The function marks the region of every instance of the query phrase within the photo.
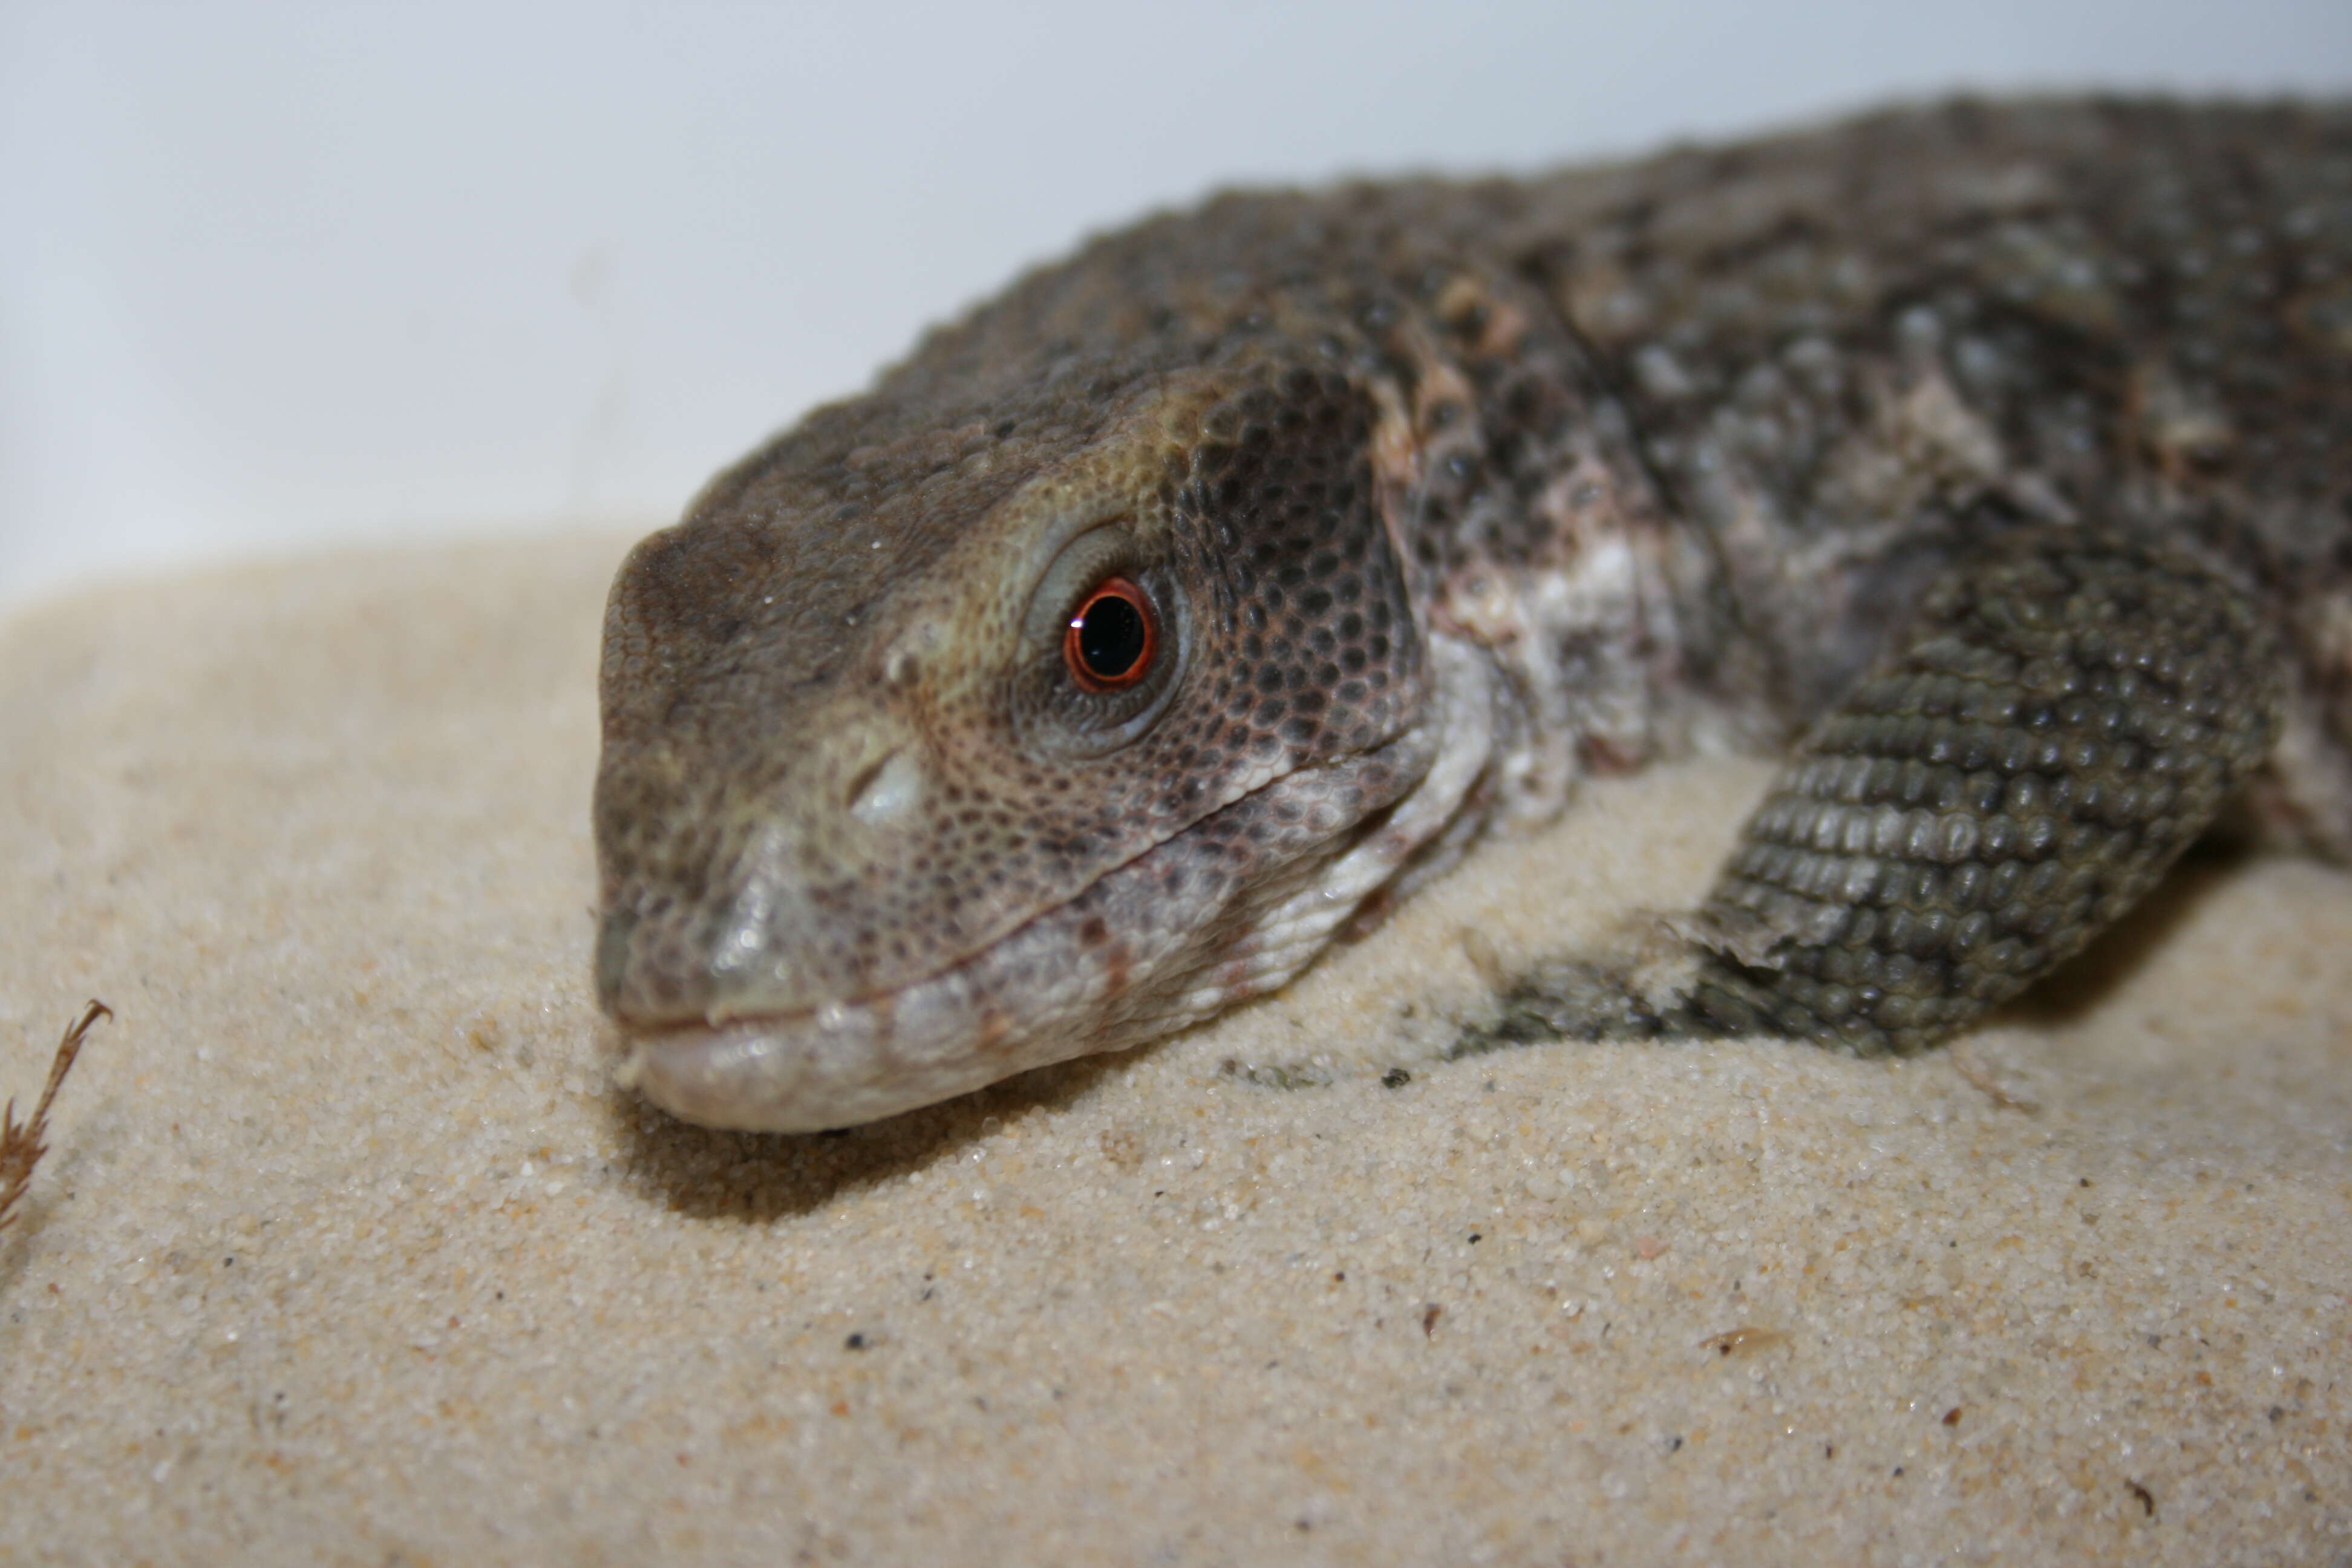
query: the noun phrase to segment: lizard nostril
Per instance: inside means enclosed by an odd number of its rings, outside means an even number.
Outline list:
[[[906,816],[921,801],[924,786],[923,769],[909,750],[901,748],[866,768],[852,784],[849,808],[851,815],[867,826],[881,827]]]

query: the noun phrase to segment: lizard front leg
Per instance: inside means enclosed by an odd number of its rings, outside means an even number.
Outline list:
[[[1671,956],[1642,964],[1552,963],[1507,989],[1499,1037],[1770,1034],[1809,1038],[1863,1054],[1916,1052],[1952,1035],[2063,961],[2133,905],[2209,824],[2275,741],[2285,695],[2281,650],[2252,602],[2187,555],[2086,531],[2051,529],[2021,534],[1937,584],[1897,647],[1805,734],[1697,910],[1664,923]]]

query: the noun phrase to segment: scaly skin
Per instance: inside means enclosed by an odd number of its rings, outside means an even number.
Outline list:
[[[1780,1031],[1873,1052],[1930,1045],[2063,959],[2137,898],[2232,798],[2262,832],[2340,858],[2352,852],[2352,109],[2053,102],[1949,106],[1524,183],[1413,183],[1228,197],[1103,238],[929,339],[866,396],[821,410],[722,477],[623,566],[608,608],[595,827],[603,877],[598,994],[633,1041],[623,1077],[677,1114],[715,1125],[804,1131],[875,1119],[1076,1054],[1135,1046],[1286,982],[1339,931],[1445,864],[1482,832],[1556,813],[1580,775],[1711,746],[1796,751],[1710,899],[1675,929],[1680,962],[1642,969],[1565,953],[1505,990],[1518,1035]],[[1066,658],[1064,629],[1099,584],[1138,584],[1160,633],[1140,680],[1091,691]]]

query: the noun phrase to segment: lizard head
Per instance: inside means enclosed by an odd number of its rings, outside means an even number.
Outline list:
[[[1328,363],[1243,357],[1172,368],[1081,363],[976,401],[932,396],[919,360],[866,398],[824,410],[713,483],[679,523],[641,542],[617,574],[605,621],[595,826],[601,887],[597,994],[631,1039],[622,1078],[675,1113],[712,1125],[805,1131],[872,1120],[1071,1056],[1139,1043],[1289,978],[1412,847],[1378,831],[1431,767],[1429,639],[1415,626],[1390,518],[1398,496],[1375,460],[1381,405],[1366,383]]]

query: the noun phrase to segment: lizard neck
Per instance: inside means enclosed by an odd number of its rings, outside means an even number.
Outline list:
[[[1538,821],[1560,808],[1585,774],[1622,773],[1696,748],[1750,749],[1781,731],[1752,647],[1735,637],[1728,577],[1712,535],[1681,512],[1644,455],[1625,399],[1536,279],[1515,268],[1457,259],[1423,276],[1423,309],[1395,322],[1387,342],[1375,465],[1425,633],[1468,649],[1486,668],[1492,740],[1487,778],[1467,808],[1475,816]]]

